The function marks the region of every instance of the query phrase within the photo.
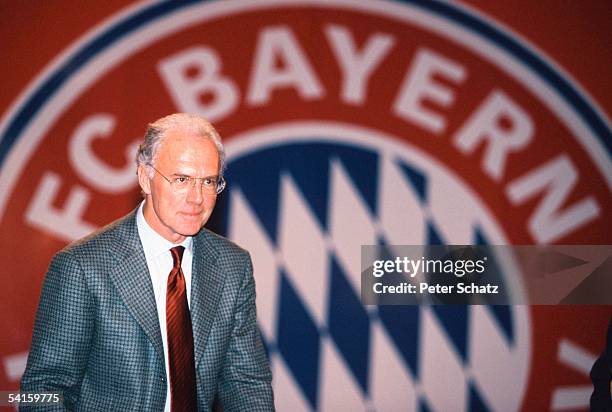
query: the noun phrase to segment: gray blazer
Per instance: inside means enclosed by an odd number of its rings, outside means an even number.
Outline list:
[[[65,402],[58,410],[109,411],[163,411],[166,394],[166,380],[162,342],[154,295],[143,249],[138,236],[135,211],[93,234],[70,245],[54,256],[44,280],[34,329],[31,349],[21,385],[21,392],[40,392],[61,391]],[[248,253],[228,240],[203,228],[194,239],[191,297],[191,305],[199,411],[210,411],[214,402],[220,402],[224,411],[274,411],[270,369],[256,323],[255,292],[251,261]]]

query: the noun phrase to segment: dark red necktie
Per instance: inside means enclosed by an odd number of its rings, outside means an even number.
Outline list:
[[[178,246],[170,249],[173,259],[173,267],[168,277],[166,303],[167,338],[168,344],[171,402],[171,412],[190,412],[197,411],[197,394],[193,337],[192,326],[187,297],[186,283],[181,267],[181,263],[184,247]]]

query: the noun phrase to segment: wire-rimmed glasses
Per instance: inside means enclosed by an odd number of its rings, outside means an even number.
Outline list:
[[[171,179],[167,177],[154,167],[151,165],[152,169],[156,172],[168,182],[176,192],[182,192],[194,188],[197,181],[199,181],[203,192],[212,195],[217,195],[221,193],[226,186],[226,180],[221,176],[211,176],[199,178],[185,175],[174,175]]]

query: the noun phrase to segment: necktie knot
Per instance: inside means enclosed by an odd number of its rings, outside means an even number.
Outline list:
[[[178,269],[181,267],[181,263],[183,254],[185,248],[182,246],[177,246],[170,249],[170,250],[173,260],[173,267],[174,269]]]

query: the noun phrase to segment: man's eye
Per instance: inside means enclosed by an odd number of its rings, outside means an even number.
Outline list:
[[[203,180],[203,184],[206,186],[210,186],[214,184],[215,182],[216,181],[212,178],[206,178],[204,179]]]
[[[179,176],[174,179],[175,183],[180,184],[185,184],[189,182],[189,177],[183,176]]]

